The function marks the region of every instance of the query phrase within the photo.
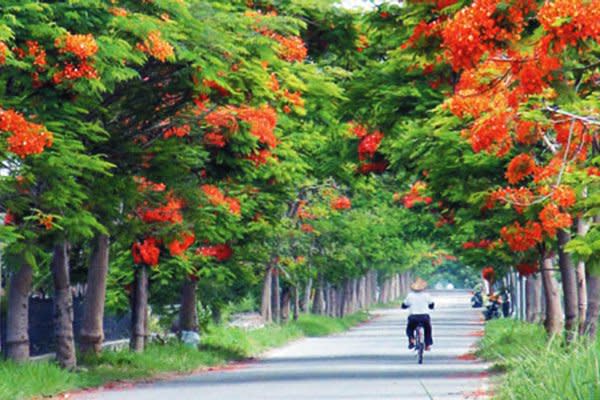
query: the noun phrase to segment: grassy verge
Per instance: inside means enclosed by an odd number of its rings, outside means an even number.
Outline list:
[[[557,340],[548,340],[542,327],[517,321],[503,319],[489,322],[486,326],[486,333],[480,345],[479,356],[496,363],[497,368],[505,372],[495,390],[495,398],[501,400],[543,400],[558,399],[587,400],[600,398],[600,345],[596,344],[575,343],[567,349]]]
[[[100,386],[109,382],[128,380],[135,380],[154,377],[167,373],[189,373],[204,367],[219,366],[231,361],[240,360],[259,355],[266,350],[302,337],[323,336],[344,331],[355,325],[368,319],[368,315],[362,312],[339,319],[320,316],[302,315],[298,321],[282,325],[272,325],[252,331],[213,325],[202,337],[202,344],[199,350],[189,348],[177,343],[171,343],[164,345],[151,345],[143,354],[135,354],[128,351],[107,352],[98,357],[93,357],[81,360],[82,370],[78,372],[66,372],[50,362],[38,362],[18,365],[8,362],[0,362],[0,400],[13,400],[47,396],[75,389]]]

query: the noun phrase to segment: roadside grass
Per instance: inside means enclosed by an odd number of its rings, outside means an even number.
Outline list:
[[[480,344],[479,356],[495,363],[496,367],[505,373],[501,377],[495,390],[495,400],[549,400],[554,399],[587,400],[600,398],[600,346],[596,343],[577,342],[567,348],[562,343],[560,338],[548,339],[542,326],[506,319],[502,319],[489,322],[486,326],[486,333]]]
[[[221,366],[231,361],[238,361],[258,356],[268,349],[280,346],[290,341],[304,337],[323,336],[344,331],[359,323],[368,320],[369,316],[365,311],[340,318],[310,315],[301,315],[298,321],[280,325],[269,325],[263,328],[247,331],[242,329],[222,326],[211,326],[203,333],[199,349],[191,348],[175,341],[163,345],[151,344],[144,353],[136,354],[126,350],[105,352],[99,356],[80,358],[81,369],[76,372],[69,372],[61,369],[52,362],[33,362],[19,365],[9,362],[0,362],[0,400],[17,400],[38,397],[47,397],[63,392],[83,388],[98,387],[110,382],[141,380],[151,378],[170,373],[189,373],[206,367]]]

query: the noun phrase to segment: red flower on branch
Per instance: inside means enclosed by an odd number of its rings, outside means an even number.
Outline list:
[[[154,266],[158,265],[160,253],[160,250],[158,246],[160,242],[155,238],[150,237],[146,239],[141,243],[138,242],[133,244],[132,249],[132,253],[135,264],[145,264],[149,266]]]

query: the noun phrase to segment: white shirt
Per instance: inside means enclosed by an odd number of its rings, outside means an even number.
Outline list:
[[[411,315],[416,314],[429,314],[430,310],[428,305],[433,304],[433,300],[431,296],[426,292],[422,291],[423,292],[410,292],[402,304],[408,306]]]

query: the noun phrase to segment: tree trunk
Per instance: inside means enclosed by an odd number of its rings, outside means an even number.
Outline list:
[[[33,271],[32,267],[23,261],[19,270],[11,274],[8,296],[6,328],[6,353],[8,358],[16,362],[23,362],[28,361],[30,356],[28,328],[29,300],[29,296],[31,291]]]
[[[542,311],[541,307],[542,299],[542,280],[539,276],[531,275],[526,278],[526,320],[531,323],[539,323],[542,318]]]
[[[546,303],[546,310],[544,326],[550,335],[560,334],[562,330],[563,326],[561,304],[558,284],[555,278],[553,269],[554,269],[553,261],[551,255],[545,255],[543,262],[542,277]]]
[[[186,278],[183,283],[181,295],[181,302],[179,318],[179,331],[191,331],[198,332],[199,327],[198,322],[196,292],[198,284],[197,280]]]
[[[278,323],[281,321],[281,294],[279,276],[279,270],[274,267],[272,273],[272,299],[271,297],[272,314],[274,321]]]
[[[310,278],[309,279],[305,288],[301,309],[303,313],[308,313],[310,308],[310,303],[312,290],[313,280],[314,279]]]
[[[358,281],[358,306],[359,310],[363,310],[367,308],[366,299],[366,278],[363,274]]]
[[[587,284],[588,304],[586,313],[586,317],[584,325],[584,331],[593,341],[596,337],[597,327],[600,310],[600,276],[589,274],[587,276]]]
[[[293,291],[294,302],[293,313],[293,320],[296,321],[298,320],[300,308],[300,295],[299,290],[297,286],[294,286]]]
[[[87,289],[84,301],[84,312],[80,336],[80,349],[82,353],[92,353],[99,354],[102,349],[102,345],[104,337],[103,329],[104,309],[106,294],[106,282],[109,264],[109,236],[102,234],[98,234],[94,239],[92,253],[87,278]]]
[[[337,305],[336,310],[336,317],[342,317],[345,315],[344,310],[345,305],[347,296],[345,295],[346,291],[346,285],[342,284],[342,286],[336,289],[336,301]]]
[[[557,235],[558,243],[559,265],[561,277],[564,299],[565,327],[566,333],[566,339],[568,343],[572,342],[575,338],[578,332],[578,323],[579,319],[578,310],[578,304],[577,281],[576,273],[571,256],[563,250],[570,240],[570,234],[564,230],[559,230]]]
[[[281,312],[280,321],[289,321],[291,304],[291,291],[289,287],[288,286],[284,286],[281,297]]]
[[[142,352],[144,349],[147,333],[146,328],[146,321],[148,317],[148,273],[146,265],[143,265],[136,268],[132,298],[131,334],[130,345],[130,349],[135,352]]]
[[[586,278],[585,261],[579,261],[576,268],[578,299],[579,330],[579,334],[583,335],[585,331],[585,320],[586,316],[588,299]],[[584,237],[587,233],[589,225],[584,218],[578,218],[577,223],[577,234]]]
[[[371,287],[372,291],[371,304],[375,304],[378,300],[379,296],[378,291],[379,290],[378,283],[378,275],[377,271],[371,271]]]
[[[68,244],[65,240],[53,246],[52,272],[54,287],[54,322],[56,342],[56,360],[62,368],[73,369],[76,365],[76,357],[73,327],[73,302],[71,290],[69,268]]]
[[[262,296],[261,307],[261,314],[265,322],[268,323],[272,322],[272,281],[273,269],[271,265],[268,265],[266,269],[263,284]]]
[[[312,313],[321,315],[325,313],[324,295],[323,278],[319,273],[318,279],[317,288],[316,288],[312,306]]]

